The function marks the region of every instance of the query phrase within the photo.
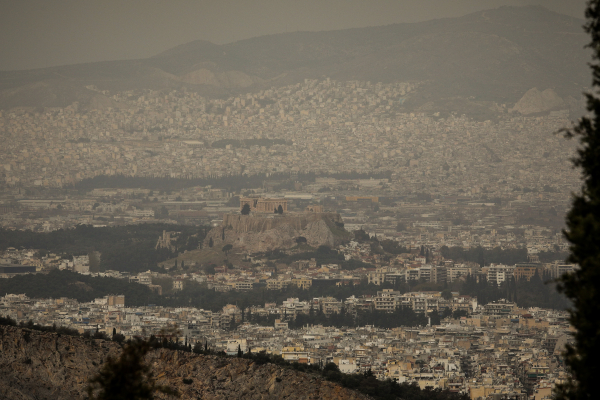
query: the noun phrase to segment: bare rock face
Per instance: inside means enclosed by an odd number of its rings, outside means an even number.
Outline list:
[[[317,247],[321,245],[327,245],[331,247],[335,246],[335,238],[332,232],[327,224],[324,220],[317,220],[309,223],[300,235],[306,238],[307,242],[310,246]]]
[[[250,360],[197,355],[189,353],[160,349],[147,354],[146,361],[152,368],[159,384],[169,386],[179,392],[182,399],[317,399],[352,400],[369,398],[361,394],[323,380],[319,377],[279,367],[271,364],[259,365]],[[15,327],[0,326],[0,398],[23,400],[37,399],[68,400],[85,398],[88,379],[96,374],[109,355],[117,358],[121,350],[118,344],[101,340],[91,340],[51,333],[43,333]],[[166,398],[158,394],[157,398]]]
[[[525,115],[550,111],[552,110],[565,109],[569,107],[558,94],[552,89],[547,89],[541,92],[536,88],[532,88],[526,92],[524,96],[517,102],[511,111],[515,111]]]
[[[334,246],[340,242],[343,238],[333,233],[331,227],[342,222],[340,215],[335,213],[289,213],[282,215],[257,214],[255,215],[225,214],[222,226],[213,228],[208,234],[203,245],[207,246],[212,237],[214,247],[218,248],[226,244],[232,244],[234,248],[254,252],[261,252],[292,247],[296,245],[296,238],[305,237],[309,245],[315,247],[323,245]]]
[[[259,252],[272,250],[278,248],[287,248],[292,247],[296,244],[295,239],[298,235],[297,231],[289,225],[281,225],[271,229],[267,230],[263,232],[257,233],[251,231],[236,235],[234,231],[231,238],[234,248],[250,250]]]
[[[0,331],[0,398],[7,399],[52,399],[63,400],[82,398],[86,390],[88,379],[96,373],[108,356],[116,357],[120,352],[120,347],[115,343],[98,340],[87,343],[81,338],[50,333],[44,333],[13,327],[1,326]]]

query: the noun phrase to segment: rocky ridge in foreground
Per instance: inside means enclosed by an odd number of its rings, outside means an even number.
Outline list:
[[[181,399],[340,399],[367,399],[368,397],[317,377],[271,364],[259,365],[251,360],[198,355],[186,352],[158,349],[146,355],[146,361],[152,368],[159,384],[170,386],[181,394]],[[85,399],[88,379],[96,374],[108,356],[117,357],[122,349],[117,343],[101,340],[87,339],[8,326],[0,326],[0,398],[24,400],[35,399]]]

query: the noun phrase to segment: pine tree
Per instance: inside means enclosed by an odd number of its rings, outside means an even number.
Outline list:
[[[242,208],[241,210],[241,214],[244,215],[249,215],[251,211],[250,205],[246,203]]]
[[[579,270],[560,278],[559,290],[574,302],[570,314],[570,322],[576,330],[574,346],[567,346],[565,357],[566,364],[572,372],[572,376],[567,383],[557,386],[558,399],[600,399],[600,387],[597,383],[598,365],[600,354],[600,282],[600,98],[595,95],[600,88],[600,0],[589,0],[586,13],[587,22],[584,28],[591,37],[591,42],[586,46],[592,49],[594,62],[590,64],[593,77],[593,90],[586,95],[589,117],[581,118],[573,129],[566,131],[566,136],[579,138],[580,146],[573,161],[574,165],[582,170],[583,185],[580,193],[574,195],[572,207],[567,216],[565,236],[571,244],[568,261],[579,265]]]
[[[125,347],[121,355],[118,359],[113,359],[109,357],[106,363],[95,377],[90,380],[90,385],[88,388],[88,395],[90,399],[103,400],[117,400],[121,399],[126,400],[154,399],[155,392],[178,396],[177,393],[168,387],[157,385],[150,367],[144,363],[144,357],[150,349],[150,345],[146,342],[133,342]]]
[[[482,269],[483,268],[485,267],[485,260],[483,248],[479,246],[477,249],[477,255],[478,263]]]
[[[226,258],[228,254],[228,253],[232,248],[233,246],[230,244],[226,244],[224,247],[223,245],[222,252],[225,253]]]

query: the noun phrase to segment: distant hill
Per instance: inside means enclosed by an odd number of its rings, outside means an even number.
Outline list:
[[[21,106],[38,107],[65,106],[76,100],[86,104],[98,93],[85,87],[91,84],[102,90],[161,89],[187,89],[209,96],[224,96],[326,76],[338,80],[362,80],[374,82],[413,81],[428,81],[410,100],[415,108],[432,103],[434,107],[455,103],[467,108],[474,105],[465,102],[494,102],[514,105],[529,90],[536,87],[541,91],[551,89],[564,99],[576,99],[590,82],[587,64],[589,53],[584,47],[588,39],[582,28],[583,20],[555,13],[538,6],[506,7],[473,13],[462,17],[442,19],[410,24],[401,24],[323,32],[298,32],[263,36],[223,45],[202,41],[194,41],[171,49],[148,59],[91,63],[24,71],[0,72],[0,109]]]

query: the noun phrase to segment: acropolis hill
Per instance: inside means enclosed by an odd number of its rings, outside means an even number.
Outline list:
[[[212,238],[214,248],[220,248],[227,244],[232,244],[233,248],[253,252],[260,252],[283,248],[291,248],[297,244],[296,238],[304,237],[308,245],[315,247],[323,245],[336,246],[350,235],[344,230],[341,216],[337,213],[323,212],[321,206],[308,207],[304,212],[284,212],[280,214],[273,212],[281,205],[283,210],[287,210],[287,201],[282,199],[242,198],[240,209],[247,203],[252,203],[251,207],[252,211],[249,215],[235,214],[224,214],[222,225],[214,228],[209,232],[204,242],[204,247],[208,247]]]

